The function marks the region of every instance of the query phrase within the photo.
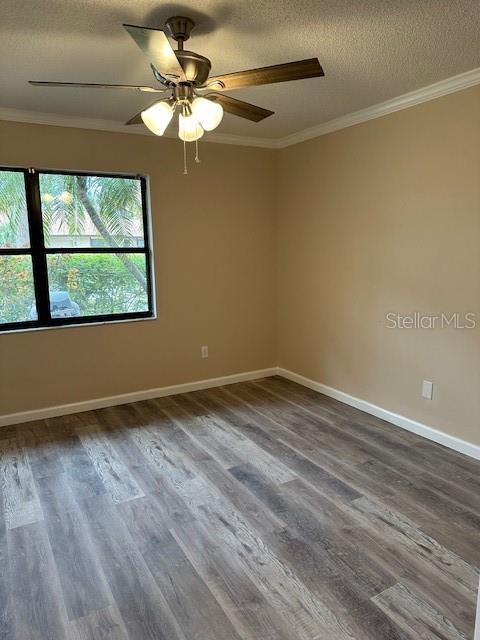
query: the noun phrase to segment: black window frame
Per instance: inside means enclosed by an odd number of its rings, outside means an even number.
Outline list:
[[[0,166],[0,171],[18,172],[24,174],[24,180],[30,242],[30,246],[26,248],[0,248],[0,256],[11,256],[24,255],[31,256],[35,299],[38,319],[16,322],[0,323],[0,333],[7,331],[15,331],[116,322],[122,321],[155,318],[152,265],[153,261],[149,211],[149,202],[147,192],[148,185],[146,176],[135,174],[95,172]],[[140,181],[141,192],[144,246],[120,247],[45,247],[39,174],[48,174],[135,179]],[[51,318],[48,282],[47,255],[64,254],[75,254],[136,253],[145,255],[148,310],[139,312],[106,314],[91,316],[81,316],[58,318]]]

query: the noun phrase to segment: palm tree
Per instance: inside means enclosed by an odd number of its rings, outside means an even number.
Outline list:
[[[40,185],[44,231],[46,243],[56,230],[65,235],[81,236],[93,225],[106,246],[114,249],[129,245],[129,238],[133,235],[142,218],[142,203],[139,180],[111,177],[52,174],[40,174]],[[6,172],[0,173],[0,242],[2,242],[2,228],[4,237],[3,242],[9,243],[19,246],[22,237],[28,239],[24,185],[21,172]],[[125,253],[119,252],[115,254],[142,287],[146,286],[145,276],[137,266]]]
[[[28,220],[26,210],[26,200],[23,173],[11,171],[2,171],[0,174],[0,247],[19,247],[28,246],[29,231],[28,230]]]

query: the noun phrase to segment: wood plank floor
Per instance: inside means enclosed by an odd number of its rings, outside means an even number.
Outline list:
[[[6,640],[466,640],[472,639],[480,562],[480,463],[280,378],[261,380],[0,429],[0,638]]]

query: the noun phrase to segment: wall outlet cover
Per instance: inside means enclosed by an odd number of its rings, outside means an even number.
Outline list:
[[[433,396],[433,382],[426,380],[423,381],[422,390],[422,396],[427,399],[431,400]]]

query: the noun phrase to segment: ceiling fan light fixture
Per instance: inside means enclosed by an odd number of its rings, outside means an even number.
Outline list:
[[[203,97],[196,97],[193,101],[191,107],[193,113],[202,126],[204,130],[211,131],[218,127],[222,120],[224,111],[220,103],[216,103]]]
[[[141,117],[144,123],[150,131],[159,136],[163,135],[173,116],[174,111],[170,103],[165,101],[158,102],[141,113]]]
[[[179,138],[185,142],[193,142],[199,139],[203,136],[204,130],[198,121],[196,117],[192,114],[184,115],[179,113],[179,133],[178,131]]]

